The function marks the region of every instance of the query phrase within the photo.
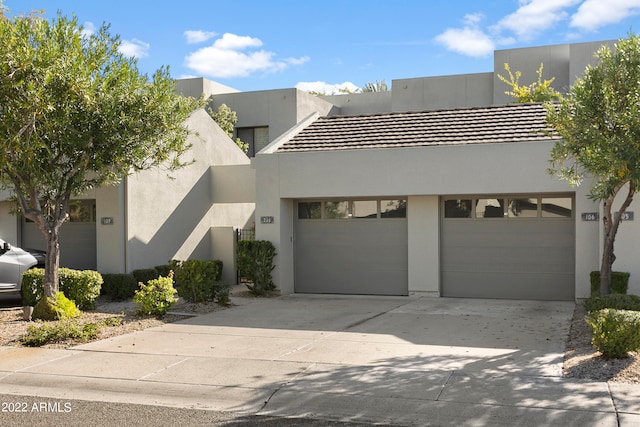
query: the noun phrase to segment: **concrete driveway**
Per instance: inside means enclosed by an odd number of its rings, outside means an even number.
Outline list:
[[[0,390],[4,393],[195,408],[289,417],[308,417],[405,425],[614,425],[640,422],[637,389],[561,379],[562,357],[574,303],[482,300],[406,297],[352,297],[295,295],[269,299],[235,299],[236,307],[174,323],[65,350],[0,348]]]

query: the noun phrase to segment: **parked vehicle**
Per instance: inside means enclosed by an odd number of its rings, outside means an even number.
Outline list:
[[[12,245],[0,238],[0,294],[19,294],[21,286],[22,273],[28,269],[39,267],[43,268],[45,264],[45,251],[30,249],[22,249]]]

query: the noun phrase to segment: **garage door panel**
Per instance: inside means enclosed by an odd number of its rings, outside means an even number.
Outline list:
[[[459,248],[453,249],[449,248],[442,251],[442,270],[449,270],[456,267],[466,270],[490,270],[503,269],[507,270],[548,271],[573,273],[574,269],[573,257],[569,256],[565,248],[494,248],[490,250],[486,248]]]
[[[407,248],[407,220],[391,219],[363,220],[345,219],[343,220],[320,220],[298,221],[296,225],[295,256],[295,292],[306,293],[374,294],[381,295],[408,295]]]
[[[564,300],[574,299],[575,253],[575,227],[573,218],[501,218],[497,219],[477,218],[443,218],[441,228],[441,282],[443,296]],[[537,199],[538,195],[533,195],[531,199]],[[502,200],[507,197],[496,196]]]
[[[515,272],[507,273],[503,272],[484,275],[477,272],[443,272],[442,277],[443,281],[449,284],[447,291],[447,297],[486,298],[548,300],[573,300],[573,274],[561,275],[553,273],[521,273]],[[490,288],[484,285],[487,281],[492,283]]]

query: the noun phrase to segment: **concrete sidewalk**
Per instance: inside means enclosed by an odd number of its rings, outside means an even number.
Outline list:
[[[65,350],[0,347],[0,393],[38,396],[59,401],[74,399],[203,409],[284,417],[303,417],[401,425],[480,425],[625,426],[640,425],[640,386],[568,380],[561,377],[563,352],[574,303],[401,297],[352,297],[295,295],[269,299],[242,299],[242,305],[178,322]]]

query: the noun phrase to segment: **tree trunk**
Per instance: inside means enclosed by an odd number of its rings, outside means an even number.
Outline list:
[[[46,235],[46,249],[45,268],[43,288],[44,288],[44,297],[50,297],[55,296],[59,289],[59,282],[58,278],[59,274],[59,259],[60,255],[59,242],[59,229],[56,228]]]
[[[604,243],[602,260],[600,272],[600,295],[606,295],[611,293],[611,277],[612,267],[615,260],[614,247],[615,238],[621,221],[624,214],[631,203],[636,190],[635,183],[629,182],[629,191],[617,215],[612,214],[612,208],[615,197],[621,188],[619,187],[608,197],[604,201]]]

